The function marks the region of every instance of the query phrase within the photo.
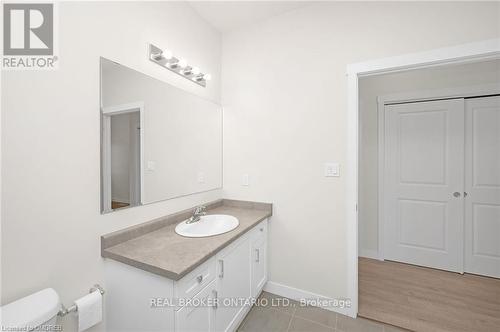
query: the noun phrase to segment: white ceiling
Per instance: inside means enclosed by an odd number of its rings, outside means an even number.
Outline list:
[[[271,17],[302,7],[311,3],[307,1],[187,1],[191,6],[199,15],[220,32],[227,32],[244,26],[253,24]]]

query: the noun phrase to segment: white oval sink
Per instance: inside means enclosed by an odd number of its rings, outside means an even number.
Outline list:
[[[201,216],[199,221],[192,223],[188,224],[186,220],[176,226],[175,231],[179,235],[187,237],[205,237],[222,234],[230,231],[234,229],[239,225],[239,221],[236,217],[228,215],[204,215],[206,216]]]

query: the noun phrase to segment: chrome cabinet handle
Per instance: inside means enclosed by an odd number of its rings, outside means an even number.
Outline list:
[[[224,276],[224,262],[223,260],[219,260],[220,268],[219,278],[223,278]]]
[[[217,290],[214,289],[212,292],[213,292],[214,298],[213,306],[216,310],[218,307],[218,294]]]
[[[203,275],[198,275],[200,276],[196,276],[198,277],[196,278],[199,284],[200,283],[203,281]]]
[[[255,249],[256,251],[256,262],[260,262],[260,251],[259,249]]]
[[[461,193],[459,192],[454,192],[453,195],[455,198],[459,198],[461,195]]]

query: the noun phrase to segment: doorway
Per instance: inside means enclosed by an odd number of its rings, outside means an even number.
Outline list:
[[[500,181],[500,97],[494,95],[500,92],[500,61],[421,69],[408,72],[386,74],[359,79],[359,99],[359,215],[359,315],[408,329],[420,331],[436,330],[453,331],[492,330],[500,328],[500,279],[493,278],[500,267],[497,257],[500,219],[495,213],[500,205],[500,192],[491,191]],[[490,260],[479,269],[473,270],[466,256]],[[472,200],[473,189],[489,189],[487,199],[478,192],[478,200]],[[383,85],[385,90],[376,89]]]
[[[142,174],[143,132],[142,128],[143,118],[143,103],[133,103],[135,104],[120,105],[102,108],[102,141],[103,191],[102,206],[104,212],[108,212],[122,208],[133,206],[142,205]]]

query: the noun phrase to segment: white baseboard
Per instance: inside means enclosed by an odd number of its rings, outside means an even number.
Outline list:
[[[359,257],[363,257],[373,259],[381,260],[379,254],[378,250],[368,249],[359,249],[358,255]]]
[[[334,299],[321,295],[316,294],[311,292],[295,288],[274,282],[268,281],[264,287],[264,291],[281,296],[301,302],[300,301],[304,299],[334,302]],[[353,311],[353,307],[344,307],[326,306],[322,306],[321,308],[339,313],[340,314],[356,318],[357,313]]]

